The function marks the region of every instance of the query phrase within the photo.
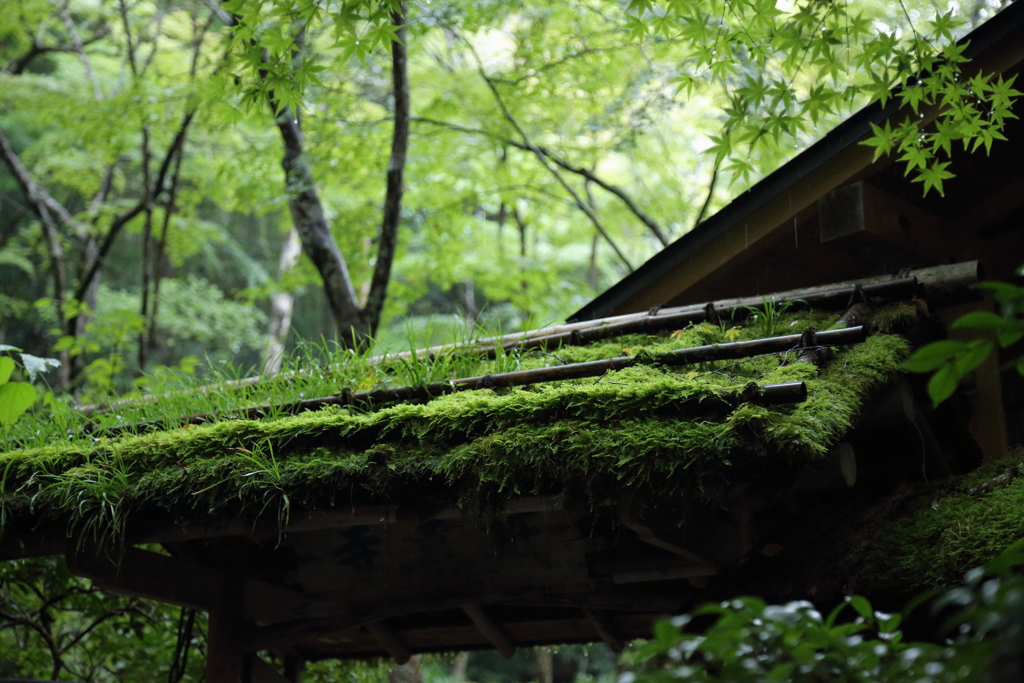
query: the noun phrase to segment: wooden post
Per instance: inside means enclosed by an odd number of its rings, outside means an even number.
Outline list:
[[[251,668],[246,666],[246,659],[238,641],[238,632],[244,612],[245,584],[244,578],[245,550],[243,539],[229,538],[221,542],[218,547],[224,575],[223,596],[220,608],[209,612],[206,672],[205,683],[250,683],[247,679],[251,677]]]
[[[289,655],[284,657],[284,677],[291,683],[299,683],[304,663],[300,657],[296,655]]]
[[[1008,442],[1005,416],[1002,397],[1002,389],[998,355],[994,352],[974,372],[974,386],[966,392],[971,404],[971,415],[968,429],[981,450],[985,461],[991,461],[1006,457],[1008,450]],[[948,330],[951,323],[964,314],[975,310],[994,311],[993,304],[989,296],[984,301],[974,302],[942,311],[941,320]],[[975,339],[980,337],[995,340],[993,334],[970,330],[949,330],[949,338],[961,340]]]

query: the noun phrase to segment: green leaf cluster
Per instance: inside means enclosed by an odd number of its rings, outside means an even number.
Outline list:
[[[966,330],[985,333],[995,338],[995,343],[986,337],[967,341],[949,340],[936,341],[922,347],[903,363],[902,368],[910,372],[933,373],[928,384],[928,393],[935,407],[953,394],[961,380],[985,362],[996,347],[1008,348],[1024,338],[1024,289],[1008,283],[996,282],[984,282],[977,285],[980,289],[991,292],[1002,314],[981,310],[968,313],[958,318],[951,326],[951,330]],[[1006,367],[1015,367],[1020,374],[1024,375],[1024,357],[1009,362]]]
[[[20,369],[28,375],[28,381],[13,381],[12,376],[19,365],[10,355],[0,355],[0,428],[6,437],[13,425],[36,401],[38,397],[36,390],[31,384],[41,374],[49,370],[60,366],[60,362],[55,359],[37,357],[26,353],[18,353],[21,360]],[[12,346],[0,344],[0,353],[20,352],[20,350]]]
[[[851,595],[825,618],[807,601],[770,606],[758,598],[746,597],[705,605],[689,613],[654,625],[654,637],[623,657],[631,669],[619,678],[620,683],[654,683],[727,681],[731,683],[781,681],[804,683],[831,681],[906,683],[999,683],[1018,680],[1022,674],[1020,639],[1024,614],[1024,578],[1012,570],[1024,563],[1023,542],[1018,541],[985,567],[968,571],[962,584],[929,601],[925,595],[920,600],[933,615],[949,615],[939,629],[946,642],[905,642],[899,629],[903,615],[876,611],[865,597]]]

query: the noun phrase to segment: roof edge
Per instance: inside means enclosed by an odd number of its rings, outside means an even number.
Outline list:
[[[878,101],[869,104],[831,130],[821,139],[737,197],[715,214],[653,256],[636,270],[596,297],[567,318],[568,324],[614,315],[617,308],[638,292],[664,276],[682,261],[694,255],[714,239],[786,190],[794,186],[853,145],[871,130],[871,124],[879,124],[898,112],[901,108],[894,97],[884,106]],[[1024,3],[1014,2],[960,40],[959,44],[968,44],[963,54],[972,59],[982,55],[1024,24]]]

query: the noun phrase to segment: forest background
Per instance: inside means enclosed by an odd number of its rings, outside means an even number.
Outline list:
[[[84,403],[161,390],[174,376],[225,377],[275,371],[283,348],[355,345],[385,351],[539,326],[560,320],[810,144],[853,111],[901,84],[904,104],[945,106],[938,129],[877,129],[871,145],[897,156],[925,192],[941,192],[951,143],[984,150],[997,140],[1015,90],[1001,80],[960,79],[958,38],[999,10],[1000,0],[961,3],[806,0],[494,2],[490,0],[307,2],[275,0],[4,0],[0,24],[0,343],[62,362],[38,389],[50,402]],[[24,665],[85,679],[147,677],[117,652],[116,635],[132,633],[169,657],[184,615],[143,603],[105,598],[72,579],[60,565],[7,568],[3,600],[26,615],[8,623]]]
[[[315,257],[321,237],[346,274],[352,303],[371,318],[357,333],[375,333],[381,350],[555,323],[823,134],[852,111],[951,51],[951,40],[998,11],[997,0],[943,7],[927,2],[797,3],[749,0],[737,3],[541,2],[322,3],[182,0],[8,0],[0,19],[0,211],[0,343],[64,361],[53,386],[90,402],[154,383],[161,368],[203,373],[230,360],[233,373],[253,373],[295,341],[352,340],[332,298],[330,265]],[[907,167],[932,190],[950,173],[939,156],[947,140],[916,145]],[[995,125],[959,136],[987,147],[1000,135]],[[407,98],[395,96],[396,47],[400,45]],[[956,79],[948,78],[920,97],[936,97]],[[879,150],[890,151],[896,136],[880,133]],[[394,149],[404,127],[408,151]]]

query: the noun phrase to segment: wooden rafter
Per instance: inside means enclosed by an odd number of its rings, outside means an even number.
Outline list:
[[[397,632],[391,628],[386,620],[381,620],[367,623],[366,628],[369,632],[380,644],[382,648],[386,650],[395,662],[400,665],[407,663],[411,658],[411,653],[408,646]]]
[[[505,630],[478,604],[472,603],[466,603],[462,605],[462,609],[489,643],[504,657],[509,658],[515,654],[516,646]]]
[[[594,628],[595,631],[600,638],[611,651],[617,654],[622,652],[623,648],[623,642],[620,636],[618,636],[614,625],[602,611],[584,608],[583,611],[584,615]]]

